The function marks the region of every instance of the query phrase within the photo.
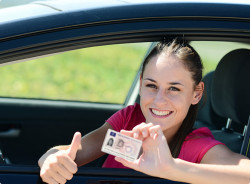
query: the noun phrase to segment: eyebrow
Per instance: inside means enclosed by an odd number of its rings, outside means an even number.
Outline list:
[[[156,81],[150,78],[146,78],[143,80],[148,80],[152,82],[155,82],[156,84]]]
[[[184,86],[182,83],[178,82],[171,82],[168,84],[175,85],[180,85]]]
[[[184,86],[182,83],[178,82],[171,82],[168,84],[173,85],[180,85]],[[152,82],[157,83],[154,79],[149,78],[145,78],[144,80],[148,80]]]

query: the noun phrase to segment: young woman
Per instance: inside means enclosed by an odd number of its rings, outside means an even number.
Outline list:
[[[176,40],[166,43],[160,43],[152,50],[143,63],[140,80],[140,104],[129,106],[119,111],[109,118],[103,126],[81,138],[80,132],[75,134],[71,144],[67,146],[58,146],[53,148],[48,151],[39,159],[38,163],[41,169],[40,174],[44,182],[51,183],[64,183],[72,178],[78,166],[85,164],[103,155],[101,148],[107,129],[113,129],[117,131],[126,130],[121,132],[130,136],[143,140],[143,153],[137,161],[133,162],[129,162],[109,155],[102,167],[123,168],[130,167],[148,174],[164,178],[191,183],[219,183],[223,182],[234,183],[245,183],[250,182],[250,161],[246,158],[227,149],[225,145],[215,140],[208,128],[200,128],[193,131],[193,125],[196,117],[197,109],[197,105],[201,98],[204,90],[204,85],[201,81],[202,77],[202,64],[199,56],[194,49],[183,41]]]

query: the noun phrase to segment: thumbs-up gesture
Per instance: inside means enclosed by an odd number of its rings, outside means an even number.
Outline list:
[[[78,149],[81,145],[81,133],[77,132],[74,135],[74,136],[70,145],[66,147],[64,146],[59,147],[52,149],[47,152],[39,159],[38,163],[41,169],[40,174],[40,175],[43,181],[50,184],[58,184],[58,183],[62,184],[66,183],[67,180],[71,180],[73,176],[77,171],[77,164],[73,161],[75,160]]]

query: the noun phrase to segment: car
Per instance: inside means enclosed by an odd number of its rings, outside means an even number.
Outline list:
[[[42,183],[37,162],[40,156],[53,146],[61,144],[69,144],[75,131],[79,131],[84,135],[102,125],[107,118],[122,108],[138,102],[140,67],[143,59],[156,42],[170,38],[181,37],[188,41],[197,51],[203,60],[205,69],[204,80],[206,84],[206,98],[200,107],[195,126],[199,127],[206,126],[210,128],[215,138],[223,142],[234,151],[249,156],[248,151],[242,147],[243,141],[246,134],[250,111],[249,85],[250,77],[249,73],[250,69],[248,53],[250,46],[250,3],[246,1],[176,1],[160,0],[156,1],[124,0],[91,1],[81,0],[49,0],[47,1],[35,1],[27,4],[0,9],[0,71],[1,75],[0,106],[1,111],[0,122],[0,149],[2,153],[2,162],[0,166],[0,183]],[[100,168],[105,158],[101,158],[80,168],[70,183],[179,183],[177,182],[153,177],[128,169],[122,169]],[[79,56],[91,53],[95,56],[87,62]],[[101,88],[89,88],[89,83]],[[134,51],[140,52],[135,57],[131,56]],[[79,86],[78,92],[73,91]],[[124,53],[120,54],[121,49]]]

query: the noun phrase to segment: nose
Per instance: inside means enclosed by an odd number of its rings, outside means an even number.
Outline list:
[[[165,90],[159,89],[156,94],[154,100],[154,101],[157,106],[166,105],[167,101],[167,93],[166,95]]]

